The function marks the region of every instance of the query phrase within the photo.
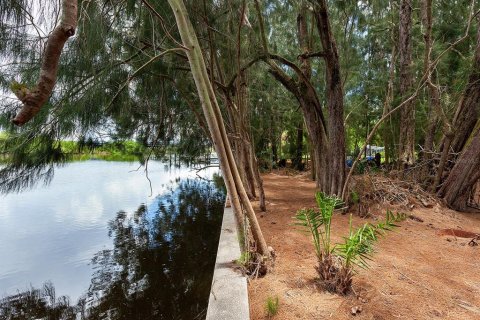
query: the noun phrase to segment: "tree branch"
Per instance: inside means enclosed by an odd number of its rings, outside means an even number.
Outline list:
[[[11,87],[12,91],[23,104],[22,108],[12,121],[14,124],[20,126],[26,123],[36,115],[47,101],[53,90],[56,81],[60,56],[66,42],[70,37],[74,35],[77,25],[77,0],[62,0],[62,16],[59,24],[50,35],[47,41],[40,72],[40,75],[36,86],[32,88],[28,88],[23,84],[14,82]]]
[[[184,51],[184,49],[182,48],[171,48],[173,49],[168,49],[164,51],[153,57],[141,66],[134,72],[133,72],[123,84],[112,99],[110,103],[107,107],[107,109],[110,107],[120,94],[137,74],[152,63],[166,54],[178,51]]]
[[[308,59],[309,58],[315,57],[324,58],[326,57],[326,53],[322,51],[318,51],[316,52],[307,52],[299,55],[298,58]]]

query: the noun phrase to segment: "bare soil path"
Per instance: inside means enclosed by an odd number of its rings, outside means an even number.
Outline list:
[[[393,232],[389,233],[379,241],[369,270],[360,270],[354,281],[353,288],[356,293],[343,297],[325,292],[316,285],[314,265],[316,261],[310,235],[301,232],[292,225],[295,211],[304,207],[315,207],[315,184],[305,176],[288,176],[271,173],[263,176],[267,200],[267,213],[261,213],[256,203],[255,209],[268,244],[275,249],[277,258],[274,268],[266,277],[249,282],[250,311],[252,319],[266,319],[265,304],[268,297],[279,297],[278,313],[273,319],[422,319],[480,319],[480,246],[468,246],[469,238],[460,238],[463,232],[447,232],[443,229],[456,229],[480,234],[480,215],[459,213],[439,206],[432,208],[415,208],[408,213],[420,218],[423,222],[407,219]],[[332,223],[333,241],[340,241],[342,236],[347,234],[349,215],[336,214]],[[387,209],[376,207],[371,210],[372,214],[382,217]],[[364,219],[354,216],[354,225],[360,225],[373,219]],[[350,309],[361,305],[362,313],[353,316]]]

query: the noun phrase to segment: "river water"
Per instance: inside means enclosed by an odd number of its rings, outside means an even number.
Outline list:
[[[206,307],[218,241],[223,210],[224,192],[220,178],[215,177],[216,168],[203,170],[199,179],[196,171],[186,167],[172,168],[160,162],[150,161],[148,169],[151,186],[142,169],[136,171],[138,163],[97,161],[73,162],[56,170],[51,184],[16,194],[0,195],[0,298],[39,288],[38,294],[42,297],[44,285],[48,288],[55,287],[55,299],[63,295],[68,296],[70,305],[76,305],[79,298],[84,312],[86,308],[92,319],[103,318],[108,314],[112,319],[191,319],[203,312]],[[12,311],[4,308],[3,315]]]

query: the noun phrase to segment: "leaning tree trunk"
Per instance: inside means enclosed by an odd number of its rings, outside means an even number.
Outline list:
[[[434,192],[440,184],[449,159],[450,152],[457,153],[461,152],[464,147],[480,116],[480,21],[477,25],[477,39],[473,64],[469,80],[458,106],[452,124],[452,129],[446,130],[442,145],[442,152],[435,179],[433,185]]]
[[[246,72],[241,71],[242,47],[242,27],[244,26],[246,6],[246,1],[243,0],[241,6],[237,29],[236,62],[236,66],[238,71],[238,75],[235,82],[233,99],[227,99],[235,104],[228,104],[228,109],[230,113],[232,122],[231,125],[235,132],[231,136],[235,142],[234,152],[236,156],[237,165],[249,198],[253,200],[256,196],[254,179],[253,175],[253,171],[249,149],[251,145],[249,136],[247,132],[247,122],[248,115],[247,106],[248,92]]]
[[[249,137],[246,132],[245,120],[246,114],[244,98],[238,96],[243,95],[242,83],[235,86],[236,94],[233,98],[229,93],[223,94],[228,118],[228,134],[230,143],[232,147],[232,151],[235,156],[235,160],[243,183],[248,196],[252,200],[256,197],[255,190],[255,185],[250,161],[249,150]]]
[[[412,5],[411,0],[401,0],[400,11],[399,46],[398,47],[399,51],[400,73],[400,95],[404,98],[411,92],[413,83],[412,66],[412,46],[411,42],[412,22]],[[399,152],[399,165],[404,168],[414,163],[415,148],[415,104],[413,99],[401,110],[400,121]]]
[[[241,5],[237,28],[237,37],[236,52],[230,51],[231,56],[236,56],[236,64],[232,65],[229,60],[224,68],[229,69],[236,69],[237,75],[232,88],[228,88],[224,85],[222,90],[224,99],[226,101],[227,111],[229,115],[231,132],[228,133],[234,146],[234,152],[238,167],[248,195],[250,199],[255,199],[257,195],[256,189],[258,189],[260,208],[262,211],[266,211],[265,196],[262,179],[260,175],[258,163],[255,154],[255,150],[251,135],[250,120],[248,81],[248,76],[247,71],[241,69],[242,53],[242,30],[245,25],[245,20],[247,8],[246,0],[243,0]],[[217,62],[218,72],[221,75],[223,70]],[[211,53],[212,57],[216,60],[216,53]],[[224,83],[222,78],[220,83]],[[231,33],[235,32],[232,28]],[[212,48],[216,52],[216,48]]]
[[[480,18],[478,18],[477,27],[477,38],[474,59],[472,69],[466,89],[461,102],[460,106],[457,110],[453,121],[453,125],[455,132],[451,145],[453,152],[460,152],[465,144],[476,124],[480,116]]]
[[[206,24],[206,30],[210,45],[209,55],[210,65],[210,78],[212,82],[216,81],[219,85],[221,95],[227,112],[229,140],[233,150],[238,169],[249,199],[256,199],[256,187],[258,188],[260,207],[262,211],[266,211],[265,198],[263,183],[261,179],[257,160],[254,153],[255,151],[251,136],[249,124],[248,92],[247,77],[246,71],[241,71],[230,89],[225,86],[225,70],[231,71],[236,66],[231,64],[231,57],[237,54],[236,72],[240,69],[241,51],[241,31],[245,21],[244,17],[247,3],[243,1],[240,14],[237,33],[237,47],[227,49],[227,64],[221,64],[218,58],[218,48],[215,47],[213,28],[210,27],[208,19],[205,20]],[[208,11],[205,0],[203,0],[205,16]],[[231,33],[235,32],[232,26]],[[215,81],[215,75],[219,77]],[[236,53],[232,51],[236,48]]]
[[[243,218],[241,205],[245,209],[252,233],[254,239],[259,253],[265,256],[269,256],[270,254],[253,209],[244,188],[237,168],[234,159],[226,132],[218,103],[216,99],[212,85],[209,78],[200,45],[196,36],[195,31],[190,21],[184,4],[182,0],[169,0],[169,3],[174,13],[179,31],[183,44],[187,48],[186,52],[190,65],[191,70],[202,105],[203,110],[219,159],[221,168],[230,198],[232,200],[237,217],[240,222]]]
[[[248,125],[249,121],[248,116],[247,99],[237,100],[236,104],[232,102],[234,100],[230,97],[226,97],[227,112],[229,116],[229,124],[230,130],[229,135],[236,161],[240,174],[250,200],[256,198],[256,189],[258,190],[259,204],[261,210],[266,212],[265,194],[263,186],[263,182],[260,173],[257,159],[255,155],[255,150],[253,142],[251,138],[250,129]],[[236,89],[236,95],[241,94],[242,90]],[[229,95],[226,92],[224,96]]]
[[[448,177],[437,194],[442,197],[450,208],[461,211],[468,211],[468,201],[472,190],[480,178],[480,128],[477,129],[468,145],[457,160]]]

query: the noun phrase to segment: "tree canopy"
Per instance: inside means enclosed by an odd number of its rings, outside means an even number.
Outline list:
[[[387,167],[401,168],[406,178],[415,180],[427,188],[433,184],[435,192],[447,178],[458,157],[478,133],[479,99],[477,80],[479,69],[478,28],[479,4],[475,1],[394,0],[390,1],[309,1],[305,0],[223,1],[184,1],[200,43],[210,80],[217,96],[230,141],[249,197],[255,197],[262,184],[256,177],[258,169],[270,169],[282,159],[290,159],[302,169],[303,163],[312,168],[319,187],[328,193],[341,195],[349,179],[344,175],[345,157],[357,158],[364,144],[385,146],[384,162]],[[46,3],[34,0],[7,0],[0,3],[0,87],[2,91],[0,126],[7,134],[1,141],[1,152],[8,155],[5,167],[0,170],[1,191],[19,190],[51,176],[55,166],[68,160],[70,154],[61,148],[60,140],[80,140],[119,141],[133,139],[151,149],[159,157],[172,150],[188,160],[211,152],[212,143],[172,10],[166,1],[147,0],[137,1],[78,1],[78,21],[76,31],[62,50],[55,86],[47,102],[33,119],[20,128],[11,123],[22,103],[11,92],[25,92],[35,86],[48,42],[62,15],[61,3]]]

